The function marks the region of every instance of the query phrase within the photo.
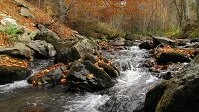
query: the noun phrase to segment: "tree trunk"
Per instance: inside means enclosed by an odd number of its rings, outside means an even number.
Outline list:
[[[184,10],[183,8],[184,15],[184,18],[185,22],[189,22],[190,20],[190,13],[188,0],[184,0],[182,1],[183,3],[182,2],[183,6]]]
[[[197,20],[199,23],[199,0],[196,0],[197,4]]]

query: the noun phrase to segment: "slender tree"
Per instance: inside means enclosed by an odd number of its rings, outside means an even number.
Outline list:
[[[199,0],[196,0],[197,6],[197,20],[199,23]]]

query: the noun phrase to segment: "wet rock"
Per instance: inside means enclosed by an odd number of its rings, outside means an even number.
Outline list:
[[[149,58],[151,59],[147,59],[142,66],[143,67],[149,68],[155,66],[156,64],[156,62],[154,58]]]
[[[14,46],[13,47],[0,49],[0,54],[6,54],[14,57],[25,58],[30,58],[34,55],[34,51],[32,50],[24,44],[22,43],[14,43]]]
[[[194,42],[196,43],[190,43],[184,46],[184,48],[199,48],[199,42]]]
[[[160,77],[163,79],[168,80],[172,78],[173,78],[174,74],[173,76],[173,72],[165,72],[167,73],[162,73]]]
[[[43,85],[48,85],[46,84],[53,86],[63,83],[67,83],[62,81],[64,80],[65,81],[66,81],[67,73],[68,73],[67,66],[61,63],[54,65],[43,70],[39,72],[28,78],[27,82],[30,84],[33,84],[34,86]]]
[[[85,55],[89,53],[92,54],[96,51],[96,47],[94,43],[87,39],[81,39],[83,40],[79,40],[79,41],[74,43],[73,45],[68,48],[67,48],[60,50],[55,59],[55,62],[60,62],[67,63],[72,62],[79,59],[84,57]]]
[[[120,71],[115,68],[117,67],[113,67],[105,63],[98,63],[99,67],[103,68],[103,69],[110,77],[115,78],[119,76],[119,72],[117,71]]]
[[[198,104],[199,106],[199,95],[198,97],[199,91],[198,92],[199,82],[199,60],[199,56],[196,57],[196,58],[187,65],[173,78],[167,81],[162,82],[161,84],[157,86],[153,89],[147,93],[145,106],[145,110],[148,112],[193,112],[197,112],[199,109]],[[163,87],[163,89],[160,89],[159,86]]]
[[[87,54],[83,57],[83,60],[87,60],[91,62],[93,64],[94,64],[98,61],[97,60],[98,57],[93,55],[89,53]]]
[[[166,53],[161,53],[161,55],[160,56],[156,58],[157,63],[160,64],[167,64],[171,62],[175,63],[179,62],[183,63],[184,62],[190,62],[191,60],[189,56],[179,53],[171,52],[166,52],[168,53],[164,52]]]
[[[13,83],[15,81],[24,80],[29,76],[31,75],[31,71],[29,69],[29,63],[27,61],[14,58],[11,57],[6,55],[0,55],[0,84]]]
[[[82,62],[76,61],[72,64],[68,77],[68,81],[69,89],[76,90],[88,91],[92,92],[97,91],[113,86],[114,82],[113,80],[106,72],[92,64],[90,61],[84,61]]]
[[[150,42],[146,41],[144,43],[143,41],[140,45],[139,43],[139,47],[140,49],[144,49],[148,50],[152,49],[152,44],[151,46]]]
[[[175,41],[165,37],[154,37],[152,38],[153,40],[153,47],[155,48],[160,45],[164,46],[169,45],[175,47],[177,45]]]
[[[37,56],[43,56],[48,58],[51,57],[55,56],[56,52],[53,46],[50,44],[44,41],[38,40],[34,40],[36,41],[32,41],[28,44],[28,48],[29,47],[34,50]]]
[[[176,39],[177,45],[180,46],[184,46],[188,44],[189,42],[190,44],[190,40],[188,39]]]
[[[169,65],[156,65],[150,68],[149,69],[150,72],[156,73],[160,73],[167,70],[167,69]]]
[[[195,38],[190,40],[191,43],[198,42],[199,42],[199,38]]]

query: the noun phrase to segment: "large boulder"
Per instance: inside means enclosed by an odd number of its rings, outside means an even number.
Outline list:
[[[96,46],[91,40],[85,39],[81,39],[83,40],[80,40],[76,42],[72,43],[74,44],[69,47],[65,47],[64,49],[59,50],[59,51],[55,59],[55,62],[60,62],[67,63],[72,62],[79,59],[84,57],[85,55],[89,53],[92,54],[96,51]]]
[[[5,16],[0,22],[2,25],[9,26],[19,26],[16,20],[12,18],[7,16],[6,14]]]
[[[75,90],[88,91],[92,92],[97,91],[113,86],[114,82],[114,81],[104,70],[97,67],[89,61],[87,60],[81,62],[80,61],[76,61],[72,64],[68,77],[68,81],[69,89]]]
[[[188,56],[180,53],[171,52],[167,52],[165,53],[160,53],[162,54],[158,57],[157,58],[156,60],[158,64],[167,64],[171,62],[175,63],[179,62],[183,63],[184,62],[190,62],[191,60],[192,59]]]
[[[55,50],[58,52],[60,49],[68,47],[72,45],[72,43],[76,40],[66,40],[62,38],[61,38],[54,32],[48,29],[44,26],[40,24],[37,25],[37,26],[39,30],[36,32],[35,33],[35,34],[32,38],[36,40],[43,40],[47,42],[48,43],[49,43],[54,46]]]
[[[186,66],[173,78],[167,81],[162,82],[162,83],[149,91],[146,96],[145,105],[145,111],[150,112],[197,112],[199,109],[199,89],[198,91],[199,85],[199,56],[197,56],[191,63]]]
[[[177,45],[175,41],[165,37],[154,37],[152,38],[153,40],[153,46],[154,48],[160,45],[164,46],[169,45],[175,47]]]
[[[156,49],[154,53],[154,54],[156,58],[157,63],[160,64],[167,64],[171,62],[175,63],[179,62],[183,63],[184,62],[190,62],[192,59],[193,58],[198,54],[198,51],[195,49],[189,48],[191,49],[179,48],[173,48],[169,46],[164,46],[166,47]]]
[[[48,58],[51,57],[55,56],[56,52],[53,46],[50,44],[44,41],[38,40],[34,40],[36,41],[32,41],[28,44],[28,48],[29,47],[34,50],[37,56],[43,56]]]
[[[24,80],[29,76],[31,75],[31,71],[29,69],[29,64],[26,60],[22,60],[18,59],[5,55],[0,55],[0,84],[2,84],[11,83],[15,81]]]
[[[14,43],[13,47],[5,48],[0,49],[0,54],[5,54],[16,57],[23,58],[31,58],[34,54],[35,52],[25,45],[26,44],[20,43]]]

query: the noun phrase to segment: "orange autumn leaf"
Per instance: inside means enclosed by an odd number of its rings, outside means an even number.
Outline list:
[[[28,68],[29,67],[29,63],[27,61],[23,60],[16,59],[9,56],[3,55],[1,56],[0,57],[0,66],[4,66],[15,67]]]

